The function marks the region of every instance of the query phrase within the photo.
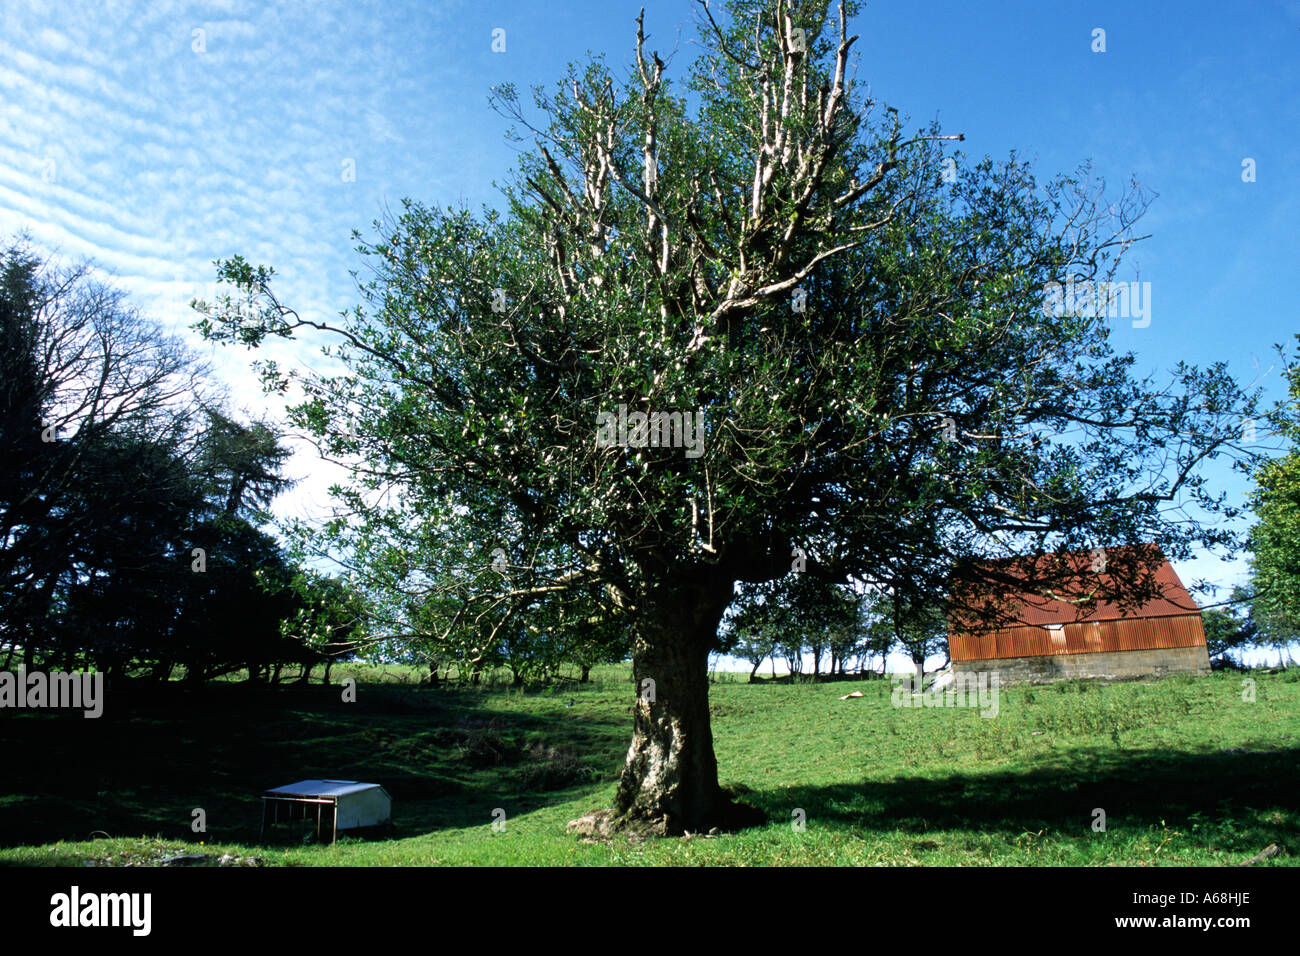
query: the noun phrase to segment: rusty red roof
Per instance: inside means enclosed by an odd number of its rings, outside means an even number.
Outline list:
[[[1003,626],[1038,626],[1199,614],[1199,608],[1168,561],[1154,544],[1121,548],[1069,552],[1063,555],[1042,555],[986,562],[981,567],[1002,577],[1035,582],[1055,578],[1055,587],[1043,585],[1012,592],[1007,599],[1007,607],[1016,622]],[[1132,577],[1155,563],[1152,597],[1135,605],[1132,601],[1122,604],[1115,598],[1123,591],[1116,574],[1123,574],[1132,591]],[[953,630],[979,629],[978,625],[961,626],[961,614],[953,613]],[[977,597],[966,602],[968,608],[977,608],[988,602]]]

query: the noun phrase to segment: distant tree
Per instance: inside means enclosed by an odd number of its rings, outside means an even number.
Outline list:
[[[1226,608],[1210,608],[1200,612],[1206,636],[1207,651],[1210,658],[1229,656],[1234,652],[1239,652],[1252,645],[1257,637],[1256,624],[1249,618]]]
[[[757,682],[757,673],[763,661],[774,654],[776,649],[776,644],[771,635],[754,632],[740,637],[735,646],[734,654],[750,663],[749,683]]]
[[[1278,657],[1278,666],[1286,667],[1290,657],[1290,647],[1300,639],[1300,627],[1290,613],[1279,609],[1274,602],[1257,600],[1251,606],[1249,625],[1250,631],[1249,640],[1257,649],[1277,651]]]
[[[719,650],[747,661],[752,665],[748,680],[752,683],[757,680],[757,672],[763,661],[769,657],[775,658],[781,625],[774,620],[770,609],[762,605],[769,597],[765,590],[755,585],[742,589],[742,599],[737,601],[724,619]]]
[[[113,676],[145,667],[157,681],[169,678],[176,664],[176,647],[187,630],[180,599],[191,578],[190,531],[202,517],[203,499],[186,460],[177,454],[176,443],[109,433],[86,442],[77,468],[79,480],[62,490],[55,526],[75,529],[65,538],[64,567],[52,580],[53,606],[45,649],[61,668],[91,664]]]
[[[792,636],[787,636],[778,641],[775,651],[785,660],[786,666],[792,680],[798,681],[802,676],[804,668],[804,657],[805,645],[802,639],[802,635],[797,634]]]
[[[284,664],[302,660],[302,640],[283,634],[282,622],[295,616],[302,607],[300,594],[292,587],[296,571],[276,539],[241,518],[222,514],[192,529],[189,543],[203,551],[204,571],[187,571],[184,585],[176,596],[181,613],[178,624],[179,654],[186,668],[189,681],[198,682],[245,668],[250,682],[274,682]]]
[[[631,651],[626,619],[618,610],[593,604],[593,613],[575,620],[567,629],[567,637],[563,634],[556,639],[563,649],[563,659],[579,667],[580,672],[579,683],[588,683],[591,670],[595,665],[617,663],[627,660]]]
[[[838,585],[827,587],[823,584],[818,589],[821,593],[815,595],[800,612],[799,617],[802,621],[814,659],[814,676],[820,674],[820,658],[824,650],[830,654],[831,673],[835,673],[836,665],[847,655],[853,653],[858,643],[861,624],[861,599],[850,587]],[[808,584],[819,582],[818,578],[809,578]]]
[[[177,340],[131,306],[123,293],[97,280],[89,265],[58,267],[17,242],[0,252],[0,591],[0,642],[23,645],[26,662],[67,668],[92,664],[108,674],[166,680],[181,664],[196,681],[246,665],[254,679],[301,655],[278,631],[295,606],[291,565],[277,541],[257,528],[269,499],[289,484],[280,474],[289,451],[267,423],[240,424],[220,408],[206,385],[207,368]]]
[[[890,616],[886,614],[887,602],[878,594],[865,596],[863,603],[863,621],[864,637],[862,645],[862,666],[864,670],[871,659],[878,656],[880,661],[880,676],[885,677],[888,661],[888,656],[897,643],[897,636]]]
[[[947,649],[947,620],[939,606],[928,604],[909,604],[903,597],[888,595],[881,601],[883,613],[878,627],[891,633],[895,643],[912,659],[918,683],[923,679],[925,662],[932,656]]]
[[[365,634],[368,618],[365,597],[345,581],[310,570],[301,570],[292,579],[291,586],[296,593],[298,606],[295,612],[281,621],[281,637],[304,649],[300,682],[305,683],[309,680],[312,668],[317,662],[324,665],[322,684],[329,684],[332,667],[337,662],[355,655]]]
[[[867,650],[865,624],[862,613],[865,602],[862,597],[845,589],[844,593],[847,600],[847,606],[842,620],[828,624],[828,646],[831,656],[831,673],[845,674],[851,660],[861,658]]]
[[[819,577],[791,574],[765,585],[749,585],[741,588],[729,617],[725,634],[720,646],[727,653],[741,652],[752,665],[751,680],[765,656],[776,652],[785,657],[791,673],[797,675],[803,672],[805,651],[813,657],[813,679],[820,675],[820,662],[829,648],[837,655],[854,646],[861,619],[859,598],[847,587],[835,585]]]
[[[282,472],[291,452],[276,429],[264,420],[244,425],[214,406],[204,409],[207,422],[200,439],[201,451],[196,466],[208,497],[217,513],[233,516],[238,515],[254,518],[262,514],[276,496],[294,484]]]

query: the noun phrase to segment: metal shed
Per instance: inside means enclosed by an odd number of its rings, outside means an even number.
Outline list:
[[[340,831],[387,825],[391,823],[391,796],[378,784],[353,781],[312,779],[268,790],[263,795],[262,835],[269,824],[315,818],[317,837],[327,832],[331,843]]]

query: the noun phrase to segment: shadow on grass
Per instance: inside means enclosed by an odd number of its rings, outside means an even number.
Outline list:
[[[1071,763],[1027,770],[931,777],[904,777],[858,784],[751,791],[744,798],[784,823],[794,807],[803,808],[809,821],[850,830],[925,833],[942,829],[1016,835],[1044,830],[1070,837],[1090,833],[1095,808],[1105,809],[1108,833],[1168,827],[1183,831],[1212,849],[1252,854],[1274,841],[1293,854],[1300,853],[1300,748],[1260,752],[1167,752],[1156,754],[1099,750],[1075,751]]]
[[[360,685],[356,703],[344,703],[340,687],[257,688],[239,684],[217,684],[192,690],[173,684],[160,688],[117,690],[99,719],[84,719],[79,712],[4,712],[0,719],[0,748],[5,766],[0,782],[0,846],[9,847],[91,839],[94,834],[257,844],[263,790],[307,778],[353,779],[382,784],[394,799],[394,836],[401,838],[441,829],[491,824],[491,809],[507,801],[513,815],[600,790],[614,779],[628,740],[629,722],[594,716],[580,691],[559,697],[539,691],[527,714],[500,707],[500,696],[473,691]],[[195,808],[205,811],[207,831],[200,835],[191,829]]]

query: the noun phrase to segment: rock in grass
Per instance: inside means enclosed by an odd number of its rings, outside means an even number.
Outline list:
[[[1261,862],[1280,853],[1280,847],[1275,843],[1271,843],[1253,857],[1238,865],[1243,866],[1250,866]]]

